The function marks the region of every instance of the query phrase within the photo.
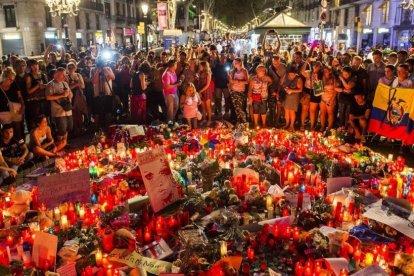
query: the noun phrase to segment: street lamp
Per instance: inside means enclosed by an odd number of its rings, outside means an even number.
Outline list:
[[[60,16],[61,16],[64,21],[65,43],[64,43],[67,50],[70,50],[71,44],[69,37],[68,29],[67,16],[77,16],[79,11],[79,5],[81,0],[46,0],[46,2],[50,10],[50,12],[53,17]]]
[[[144,28],[145,44],[146,50],[148,53],[148,38],[147,21],[147,17],[149,9],[149,7],[148,3],[143,2],[141,6],[142,12],[144,16]]]

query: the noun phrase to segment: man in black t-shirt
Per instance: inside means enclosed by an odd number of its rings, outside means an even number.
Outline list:
[[[364,140],[364,136],[366,132],[368,124],[370,113],[372,109],[372,105],[368,102],[362,92],[358,92],[354,96],[354,100],[351,105],[349,118],[349,122],[354,131],[355,135],[355,139],[359,139],[362,141]]]
[[[30,162],[33,158],[33,153],[29,152],[28,148],[23,139],[18,140],[13,137],[14,133],[13,128],[11,124],[5,124],[2,128],[0,134],[0,150],[2,154],[4,159],[10,168],[12,168],[17,171],[20,166],[28,167]]]

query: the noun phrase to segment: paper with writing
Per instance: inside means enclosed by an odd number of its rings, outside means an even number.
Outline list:
[[[153,274],[158,275],[162,273],[169,273],[172,267],[172,263],[167,262],[149,258],[143,256],[136,252],[135,251],[131,253],[127,250],[123,249],[114,249],[108,256],[108,260],[112,261],[125,264],[130,267],[134,267],[141,268],[148,272]]]
[[[303,196],[302,209],[306,210],[307,209],[311,209],[311,201],[310,194],[306,193],[304,193]],[[296,207],[298,200],[298,194],[285,194],[286,198],[292,205],[292,206]]]
[[[74,171],[38,177],[38,182],[39,202],[43,203],[49,208],[53,208],[57,206],[62,202],[77,202],[86,203],[90,201],[90,188],[89,169],[82,169]]]
[[[381,208],[382,200],[379,201],[371,205],[371,208],[366,211],[363,216],[367,218],[372,219],[385,224],[391,227],[414,240],[414,233],[413,228],[409,226],[410,222],[409,221],[391,213],[388,214],[387,210],[384,210]]]

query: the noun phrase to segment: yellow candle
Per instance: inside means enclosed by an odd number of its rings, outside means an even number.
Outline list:
[[[66,215],[63,215],[61,216],[60,225],[63,230],[66,230],[68,227],[68,220]]]
[[[270,196],[269,194],[266,198],[266,207],[268,210],[270,206],[271,207],[273,206],[273,202],[271,194]]]
[[[54,210],[54,216],[55,220],[60,220],[60,216],[61,218],[60,213],[60,209],[57,207],[55,207]]]
[[[85,211],[84,207],[81,207],[79,210],[79,215],[80,219],[82,219],[83,220],[85,216]]]
[[[267,208],[268,215],[268,219],[272,219],[274,215],[274,207],[271,206]]]
[[[98,249],[95,255],[96,263],[97,266],[100,266],[102,263],[102,252]]]
[[[364,263],[366,267],[371,266],[373,264],[374,256],[372,253],[366,253]]]
[[[225,257],[227,254],[227,242],[225,241],[220,241],[220,251],[221,257]]]
[[[294,179],[293,172],[289,172],[288,175],[288,183],[290,186],[293,182],[293,177]]]
[[[388,161],[391,161],[389,162],[393,161],[393,154],[388,154]]]

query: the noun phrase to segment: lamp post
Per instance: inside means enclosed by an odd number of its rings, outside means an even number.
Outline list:
[[[81,0],[46,0],[46,2],[50,10],[50,12],[53,17],[57,16],[61,16],[62,17],[62,21],[65,23],[63,27],[64,27],[65,37],[64,46],[65,46],[67,50],[69,50],[71,46],[71,42],[69,38],[67,16],[77,16],[79,11],[79,7]]]
[[[149,7],[148,3],[143,2],[141,6],[142,12],[144,16],[144,27],[145,45],[146,50],[148,53],[148,38],[147,21],[147,17],[149,9]]]

